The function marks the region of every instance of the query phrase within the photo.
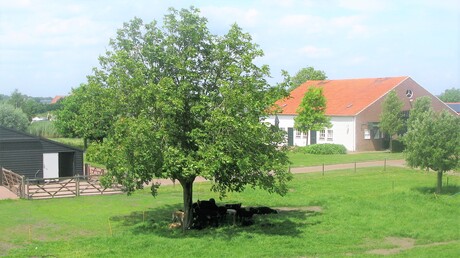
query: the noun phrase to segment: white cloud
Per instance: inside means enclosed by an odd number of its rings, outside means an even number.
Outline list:
[[[256,26],[260,23],[261,19],[260,13],[257,9],[251,8],[240,8],[224,6],[224,7],[211,6],[207,6],[200,9],[203,15],[204,16],[211,20],[220,22],[226,25],[232,24],[236,22],[239,26],[246,27],[252,27]]]
[[[363,16],[359,16],[355,15],[356,16],[345,16],[333,18],[331,21],[332,27],[335,27],[335,30],[344,30],[344,28],[347,32],[347,36],[351,38],[360,37],[362,38],[367,37],[371,35],[371,29],[366,25],[366,21],[367,17]]]
[[[323,33],[329,30],[329,26],[327,21],[323,18],[317,16],[307,15],[288,15],[280,18],[279,24],[287,30],[294,31],[298,33]]]
[[[309,45],[303,47],[298,50],[299,53],[304,55],[310,58],[327,58],[333,56],[333,52],[331,49],[327,48],[322,48]]]
[[[356,57],[352,57],[346,60],[346,65],[360,65],[366,62],[369,59],[365,56],[354,56]]]
[[[340,7],[357,11],[368,12],[376,12],[384,10],[385,10],[390,7],[389,6],[390,1],[374,0],[339,0],[338,2]]]

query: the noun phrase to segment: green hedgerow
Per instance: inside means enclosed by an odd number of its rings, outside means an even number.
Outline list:
[[[341,144],[313,144],[315,145],[311,145],[304,147],[300,148],[304,153],[315,154],[329,155],[334,154],[346,154],[347,150],[345,146]]]

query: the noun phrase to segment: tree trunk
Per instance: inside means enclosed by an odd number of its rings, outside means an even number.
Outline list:
[[[180,179],[179,182],[180,182],[183,189],[183,197],[184,209],[185,215],[183,223],[183,230],[188,229],[191,227],[193,215],[192,206],[193,189],[193,185],[194,179]]]
[[[438,171],[437,174],[437,185],[436,192],[437,194],[441,194],[442,190],[442,179],[443,173],[442,171]]]

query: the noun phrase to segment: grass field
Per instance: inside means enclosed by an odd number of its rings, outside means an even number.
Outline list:
[[[323,176],[319,173],[297,174],[289,185],[290,191],[284,198],[255,189],[248,189],[241,193],[232,193],[222,200],[218,200],[216,195],[209,191],[209,183],[194,184],[194,200],[216,198],[219,203],[241,202],[246,206],[264,205],[272,207],[282,208],[279,214],[256,216],[254,225],[247,227],[224,226],[196,231],[171,230],[167,228],[172,210],[180,208],[182,195],[180,186],[161,186],[158,198],[153,198],[147,190],[137,192],[131,196],[120,195],[80,197],[76,198],[32,201],[24,200],[0,200],[0,256],[15,257],[336,257],[351,256],[366,257],[381,254],[391,254],[402,257],[459,257],[460,251],[460,178],[457,174],[445,177],[445,193],[441,195],[433,194],[436,178],[435,174],[408,169],[388,168],[384,173],[380,167],[364,169],[330,172]]]

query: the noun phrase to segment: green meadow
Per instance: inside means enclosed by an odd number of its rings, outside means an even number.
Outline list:
[[[250,188],[241,193],[231,193],[221,201],[215,193],[209,191],[211,183],[195,183],[193,200],[215,198],[218,204],[241,202],[245,206],[269,206],[279,210],[279,214],[255,215],[255,225],[243,227],[226,223],[218,227],[183,232],[179,229],[168,229],[172,211],[181,207],[182,195],[181,186],[162,186],[157,197],[153,198],[148,190],[139,191],[130,196],[123,195],[89,196],[74,198],[42,200],[0,200],[0,256],[13,257],[342,257],[346,256],[369,257],[384,255],[403,257],[458,257],[460,253],[460,176],[452,174],[444,177],[444,194],[434,195],[436,174],[409,169],[395,168],[362,168],[364,169],[328,172],[324,176],[320,173],[296,174],[289,184],[289,193],[283,197]]]

